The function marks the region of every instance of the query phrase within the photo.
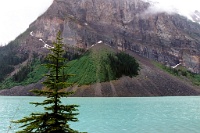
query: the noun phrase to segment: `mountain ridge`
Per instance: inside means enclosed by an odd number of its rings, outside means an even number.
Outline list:
[[[200,28],[199,24],[193,22],[184,17],[174,13],[173,15],[165,13],[141,15],[151,4],[139,0],[111,1],[113,0],[105,1],[96,0],[92,1],[88,0],[74,1],[69,0],[65,1],[61,0],[55,0],[50,8],[37,20],[29,26],[30,28],[37,27],[37,28],[34,32],[36,38],[42,38],[47,41],[51,42],[55,37],[56,31],[60,29],[63,33],[64,42],[69,45],[84,48],[89,47],[100,40],[112,46],[122,50],[128,49],[137,52],[145,57],[159,61],[168,65],[173,66],[180,63],[192,72],[199,73],[199,56]]]

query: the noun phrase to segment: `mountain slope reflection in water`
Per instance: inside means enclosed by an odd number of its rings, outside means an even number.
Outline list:
[[[200,129],[200,97],[151,97],[147,98],[146,97],[142,98],[73,98],[63,99],[63,102],[67,103],[80,104],[78,117],[80,122],[71,123],[72,128],[90,133],[155,133],[199,133]],[[42,108],[35,107],[29,104],[29,102],[35,102],[40,101],[44,99],[43,97],[0,97],[0,132],[5,133],[9,130],[9,133],[14,133],[19,125],[14,124],[9,122],[12,120],[16,120],[28,115],[32,112],[38,112],[42,110]],[[10,125],[11,129],[8,129]]]

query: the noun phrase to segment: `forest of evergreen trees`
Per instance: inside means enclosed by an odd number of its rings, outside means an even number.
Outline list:
[[[139,67],[139,65],[134,58],[127,54],[123,52],[119,52],[121,53],[117,53],[114,57],[113,55],[109,55],[110,63],[111,68],[114,73],[115,77],[118,78],[122,77],[123,75],[132,77],[138,75]]]
[[[28,54],[26,53],[19,53],[19,51],[16,51],[16,46],[17,48],[16,42],[12,41],[14,42],[8,43],[10,44],[3,47],[0,47],[0,71],[1,69],[0,74],[0,82],[4,80],[6,76],[14,70],[14,66],[19,64],[23,62],[27,59],[28,59]]]

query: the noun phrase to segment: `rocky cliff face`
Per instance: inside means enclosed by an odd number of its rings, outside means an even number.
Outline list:
[[[198,73],[200,72],[200,25],[189,20],[177,14],[172,15],[166,14],[168,13],[152,14],[146,12],[151,3],[140,0],[55,0],[48,10],[34,22],[30,26],[33,32],[31,38],[43,39],[45,43],[51,43],[55,38],[57,31],[61,30],[63,34],[64,42],[71,46],[76,46],[84,48],[87,48],[101,40],[106,43],[121,50],[131,50],[143,56],[163,63],[167,65],[173,66],[180,63],[193,72]],[[30,40],[28,45],[26,46],[33,45]],[[35,50],[39,51],[40,46]]]

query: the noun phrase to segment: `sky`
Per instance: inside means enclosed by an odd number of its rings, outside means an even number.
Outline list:
[[[33,21],[37,19],[37,17],[47,10],[48,7],[52,4],[53,0],[1,0],[0,5],[0,45],[4,45],[13,40],[19,35],[24,32]],[[198,8],[200,12],[200,0],[149,0],[151,1],[158,2],[160,3],[155,6],[150,8],[148,11],[154,13],[161,12],[165,11],[166,12],[172,13],[176,11],[185,16],[188,16],[188,14]]]
[[[33,21],[37,19],[38,15],[39,16],[46,11],[48,7],[52,4],[53,0],[1,0],[0,3],[0,45],[4,45],[13,40],[19,35],[25,31]]]

